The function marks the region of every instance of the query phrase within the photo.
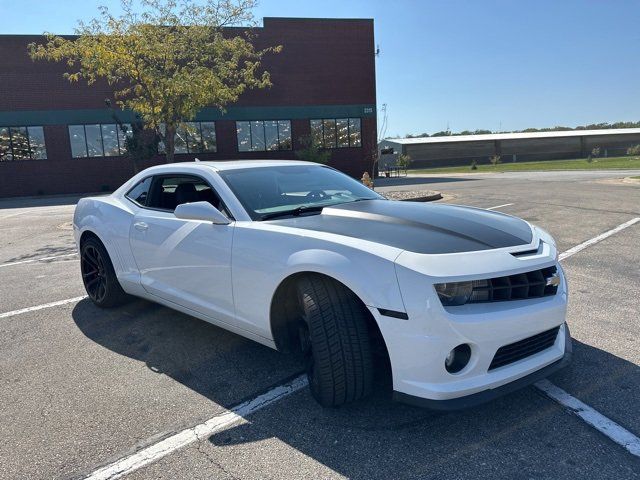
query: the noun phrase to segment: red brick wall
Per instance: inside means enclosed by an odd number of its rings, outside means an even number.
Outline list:
[[[373,24],[372,20],[338,20],[265,18],[264,27],[256,30],[256,47],[261,48],[272,45],[283,45],[283,52],[263,58],[263,65],[270,72],[273,85],[269,90],[247,91],[236,105],[240,107],[324,106],[337,105],[376,105]],[[133,168],[129,160],[123,157],[72,159],[66,125],[45,125],[45,132],[48,160],[0,161],[0,197],[7,196],[91,192],[116,188],[132,175]],[[83,82],[71,84],[63,77],[66,65],[46,62],[34,62],[27,56],[27,44],[43,39],[39,36],[0,36],[0,112],[93,109],[104,109],[104,99],[111,97],[111,90],[104,82],[88,86]],[[365,170],[370,170],[371,157],[377,142],[375,117],[363,117],[362,122],[362,148],[333,149],[330,164],[354,176],[360,177]],[[218,152],[214,154],[198,154],[201,160],[220,160],[262,158],[295,158],[294,152],[237,152],[235,120],[216,120]],[[299,137],[309,134],[309,119],[292,119],[292,127],[295,149]],[[176,155],[178,161],[192,160],[194,155]],[[162,157],[157,157],[150,164],[163,162]]]

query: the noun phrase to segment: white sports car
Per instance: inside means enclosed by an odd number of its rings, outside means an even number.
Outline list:
[[[136,175],[111,195],[80,199],[74,214],[74,232],[81,258],[82,277],[90,299],[101,308],[121,305],[130,295],[142,297],[199,318],[276,349],[302,353],[313,397],[324,406],[335,406],[364,397],[372,390],[377,353],[390,365],[395,400],[441,409],[469,407],[534,382],[566,364],[571,357],[571,338],[566,324],[567,286],[553,238],[543,230],[506,214],[462,206],[390,201],[342,173],[323,165],[291,161],[185,162],[152,167]]]

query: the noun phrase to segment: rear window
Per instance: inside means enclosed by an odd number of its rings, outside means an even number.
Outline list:
[[[143,180],[134,186],[125,196],[132,201],[137,204],[141,206],[146,206],[147,201],[152,180],[152,177],[148,177]]]

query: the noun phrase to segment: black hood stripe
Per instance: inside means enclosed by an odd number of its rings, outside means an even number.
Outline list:
[[[523,220],[496,212],[472,208],[440,204],[430,204],[381,200],[369,200],[338,205],[325,208],[321,214],[274,220],[275,224],[308,230],[324,232],[366,240],[418,253],[429,254],[458,253],[462,252],[484,250],[529,244],[532,240],[531,228]]]
[[[364,220],[369,220],[400,225],[404,225],[420,229],[436,231],[450,235],[455,235],[468,240],[481,243],[490,248],[492,247],[490,244],[482,242],[477,239],[458,232],[454,232],[449,229],[416,221],[374,213],[353,211],[344,209],[337,209],[325,208],[322,212],[323,215],[333,215],[342,217],[359,219]]]

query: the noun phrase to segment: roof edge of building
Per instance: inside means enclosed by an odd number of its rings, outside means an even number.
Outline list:
[[[536,132],[507,133],[468,135],[456,135],[429,137],[389,138],[379,141],[401,144],[413,144],[430,143],[453,142],[484,141],[504,140],[534,138],[548,138],[586,136],[609,135],[632,134],[640,134],[640,128],[622,128],[618,129],[569,130]]]

